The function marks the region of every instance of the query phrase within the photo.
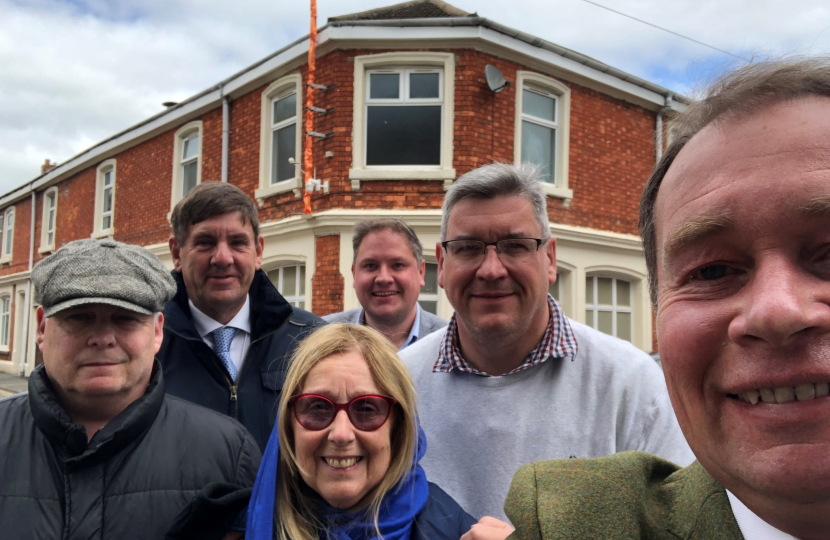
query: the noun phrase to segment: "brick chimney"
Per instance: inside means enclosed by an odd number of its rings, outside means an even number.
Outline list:
[[[57,163],[51,163],[49,159],[45,159],[44,163],[41,166],[41,174],[44,174],[49,171],[57,167]]]

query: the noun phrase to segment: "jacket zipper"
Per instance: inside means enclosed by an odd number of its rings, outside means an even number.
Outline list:
[[[230,395],[230,399],[232,410],[232,417],[238,420],[238,384],[230,379],[227,373],[227,370],[214,351],[213,356],[214,361],[223,373],[228,384]],[[241,380],[244,367],[247,363],[247,357],[251,347],[256,343],[277,332],[287,323],[290,318],[289,316],[282,324],[270,332],[259,337],[251,342],[243,355],[243,359],[238,371],[237,381]]]

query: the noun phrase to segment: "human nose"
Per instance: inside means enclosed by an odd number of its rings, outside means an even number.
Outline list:
[[[378,272],[375,277],[375,281],[381,283],[388,283],[392,282],[392,275],[388,266],[384,264],[379,266]]]
[[[814,333],[830,333],[830,305],[826,296],[822,297],[818,291],[827,290],[827,287],[818,287],[811,280],[811,276],[794,262],[779,259],[760,262],[745,290],[748,297],[743,314],[735,318],[730,326],[730,338],[734,341],[760,341],[772,347],[780,347],[790,345]]]
[[[101,323],[93,326],[89,334],[88,345],[96,347],[105,348],[113,346],[115,343],[115,332],[113,326],[107,323]]]
[[[222,241],[217,243],[212,256],[212,264],[219,266],[230,266],[233,262],[232,254],[227,242]]]
[[[333,421],[329,428],[328,438],[330,442],[340,445],[346,445],[353,441],[355,437],[354,432],[354,428],[345,410],[342,410],[337,412]]]
[[[501,278],[507,275],[507,271],[498,254],[495,245],[485,246],[484,257],[477,271],[477,276],[483,279],[489,280],[493,280]]]

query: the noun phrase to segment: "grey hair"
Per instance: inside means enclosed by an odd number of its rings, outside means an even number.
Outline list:
[[[542,231],[542,239],[546,240],[551,236],[547,212],[546,195],[539,173],[539,169],[534,165],[526,163],[515,165],[503,163],[494,163],[471,171],[458,178],[448,190],[444,198],[440,237],[442,241],[446,240],[447,227],[453,206],[465,198],[470,198],[487,200],[503,196],[522,196],[527,198],[532,205],[534,216]]]
[[[353,229],[354,233],[352,241],[353,247],[353,260],[356,260],[359,248],[365,238],[369,233],[390,230],[395,233],[402,235],[405,239],[419,266],[423,259],[423,249],[422,245],[413,229],[402,219],[394,218],[377,218],[361,221],[356,223]]]

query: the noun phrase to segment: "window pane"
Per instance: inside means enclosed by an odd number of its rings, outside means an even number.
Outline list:
[[[548,182],[552,182],[552,173],[554,165],[555,147],[555,130],[551,128],[532,123],[527,121],[522,121],[521,150],[521,161],[535,164],[540,167],[540,171],[543,181]]]
[[[425,274],[424,279],[425,285],[421,289],[421,293],[430,294],[436,294],[438,289],[437,282],[437,263],[425,263]]]
[[[590,277],[586,277],[586,304],[592,305],[595,303],[594,298],[594,278],[589,276]]]
[[[47,240],[46,244],[51,246],[54,242],[54,234],[53,232],[49,232],[47,235]]]
[[[276,101],[274,105],[274,114],[273,123],[275,124],[292,117],[296,116],[297,96],[296,94],[292,94]]]
[[[296,157],[296,134],[297,124],[295,123],[278,130],[273,133],[272,140],[272,184],[281,181],[293,178],[295,177],[295,166],[289,163],[288,159],[292,157]]]
[[[603,305],[613,305],[612,284],[613,280],[610,278],[603,278],[601,277],[597,279],[598,304]]]
[[[396,73],[390,74],[370,74],[370,99],[399,99],[400,74]]]
[[[285,297],[291,297],[296,296],[297,289],[296,285],[297,271],[297,266],[288,266],[283,268],[282,290],[280,292]]]
[[[433,314],[437,314],[437,301],[423,301],[419,300],[418,302],[423,310]]]
[[[549,293],[558,303],[560,300],[559,293],[559,282],[557,278],[557,281],[549,286]]]
[[[103,198],[103,212],[106,213],[112,211],[112,189],[110,188],[105,190],[104,189]]]
[[[7,255],[11,254],[12,246],[13,235],[13,231],[10,227],[9,229],[8,227],[6,235],[6,239],[5,254]]]
[[[630,283],[626,281],[622,280],[616,280],[617,288],[617,306],[630,307],[631,303]]]
[[[182,159],[185,160],[194,157],[198,154],[199,146],[199,136],[184,141]]]
[[[300,297],[305,295],[305,281],[306,277],[305,266],[304,264],[300,266],[300,272],[299,293]]]
[[[624,340],[631,341],[631,313],[618,312],[617,315],[617,337]]]
[[[594,311],[590,309],[586,309],[585,314],[585,324],[593,328],[595,328],[594,314]]]
[[[187,195],[191,189],[195,187],[197,183],[197,173],[198,161],[194,161],[183,166],[183,177],[182,196]]]
[[[522,113],[553,122],[555,121],[555,99],[527,90],[523,90],[522,99]]]
[[[111,216],[104,216],[102,220],[102,230],[107,230],[111,228]]]
[[[297,307],[299,307],[301,309],[305,309],[305,302],[303,301],[299,301]]]
[[[54,223],[55,213],[54,209],[53,209],[49,211],[48,216],[47,231],[52,231],[54,228]]]
[[[368,108],[367,137],[367,165],[440,165],[441,129],[441,105],[435,106],[373,106]]]
[[[104,186],[108,186],[112,184],[112,170],[108,170],[104,175]]]
[[[410,73],[410,98],[439,98],[439,73]]]
[[[598,322],[597,329],[602,332],[613,336],[613,312],[605,311],[599,311],[597,315]]]

